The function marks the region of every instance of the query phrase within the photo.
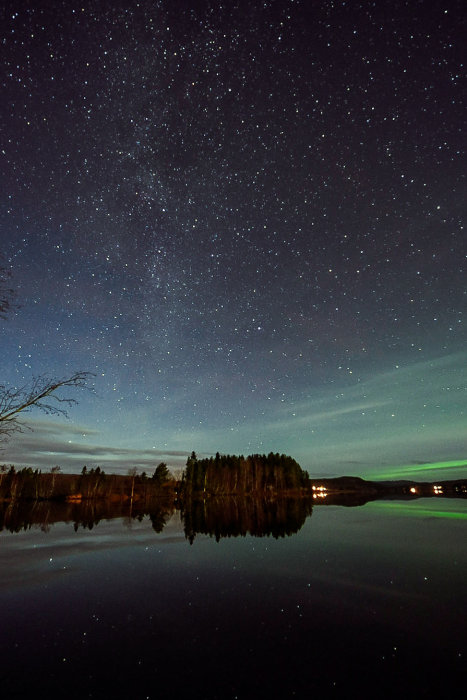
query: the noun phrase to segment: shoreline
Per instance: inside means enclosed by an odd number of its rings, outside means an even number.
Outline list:
[[[413,499],[431,497],[467,498],[467,479],[432,481],[395,480],[371,481],[352,476],[314,479],[310,477],[306,485],[293,488],[276,488],[270,485],[257,489],[225,489],[217,483],[215,488],[209,488],[209,481],[204,488],[193,489],[183,480],[169,479],[161,483],[145,475],[130,475],[106,474],[102,471],[82,474],[45,473],[25,469],[0,474],[0,503],[49,501],[79,505],[87,502],[105,501],[111,504],[138,503],[147,507],[153,502],[172,501],[174,505],[190,500],[202,500],[216,498],[258,498],[263,499],[286,498],[312,498],[315,503],[339,499],[358,499],[362,501],[393,498]]]

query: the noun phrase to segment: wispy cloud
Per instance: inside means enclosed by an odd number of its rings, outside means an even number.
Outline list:
[[[282,409],[283,417],[267,424],[268,429],[300,429],[306,426],[312,427],[324,422],[331,422],[344,416],[348,416],[352,414],[362,414],[391,404],[391,401],[371,401],[352,403],[334,408],[320,409],[304,402],[298,405],[294,405],[293,408]]]
[[[84,437],[89,436],[99,435],[101,431],[84,425],[74,424],[70,422],[60,422],[52,420],[34,420],[28,419],[24,421],[24,426],[35,432],[39,432],[44,435],[55,435],[62,436],[66,435],[73,436],[79,435]]]
[[[85,465],[92,466],[98,464],[113,471],[122,471],[134,466],[144,469],[155,467],[158,461],[167,461],[172,467],[180,467],[185,463],[187,454],[185,451],[156,448],[137,449],[103,444],[97,444],[84,440],[84,438],[99,436],[101,431],[90,429],[83,425],[79,426],[53,421],[49,421],[29,421],[27,425],[33,429],[16,436],[0,455],[0,459],[5,462],[42,468],[47,468],[57,464],[69,471]]]

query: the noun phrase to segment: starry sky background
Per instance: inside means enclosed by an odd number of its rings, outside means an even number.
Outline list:
[[[74,471],[99,464],[108,472],[136,466],[149,472],[163,459],[174,469],[184,465],[187,454],[283,452],[293,455],[310,474],[388,476],[394,466],[401,475],[429,462],[445,479],[464,473],[467,462],[466,259],[464,160],[465,108],[465,9],[462,1],[395,0],[374,2],[282,0],[218,2],[214,0],[121,2],[24,0],[6,3],[1,26],[1,252],[20,306],[0,324],[2,384],[21,386],[40,374],[63,378],[80,369],[94,373],[89,390],[70,394],[79,401],[66,420],[32,412],[26,417],[35,430],[16,437],[4,447],[1,461]]]

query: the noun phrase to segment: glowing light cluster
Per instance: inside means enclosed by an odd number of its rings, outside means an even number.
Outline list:
[[[313,498],[324,498],[328,495],[326,487],[322,486],[317,486],[313,485],[312,488],[313,492]]]

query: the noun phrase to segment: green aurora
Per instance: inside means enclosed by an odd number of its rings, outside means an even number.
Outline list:
[[[423,518],[438,518],[462,520],[467,520],[467,511],[458,510],[458,504],[447,504],[445,499],[441,502],[428,504],[425,502],[400,502],[374,501],[367,504],[366,507],[373,508],[384,511],[389,515],[395,514]],[[452,505],[452,511],[446,508]]]
[[[446,461],[418,464],[412,464],[389,467],[384,471],[380,471],[376,469],[368,471],[364,474],[364,478],[371,479],[407,479],[418,478],[426,474],[428,479],[436,479],[437,474],[432,472],[444,472],[439,478],[461,478],[459,475],[453,476],[446,475],[445,471],[452,470],[460,471],[463,468],[467,468],[467,459],[462,460]]]

